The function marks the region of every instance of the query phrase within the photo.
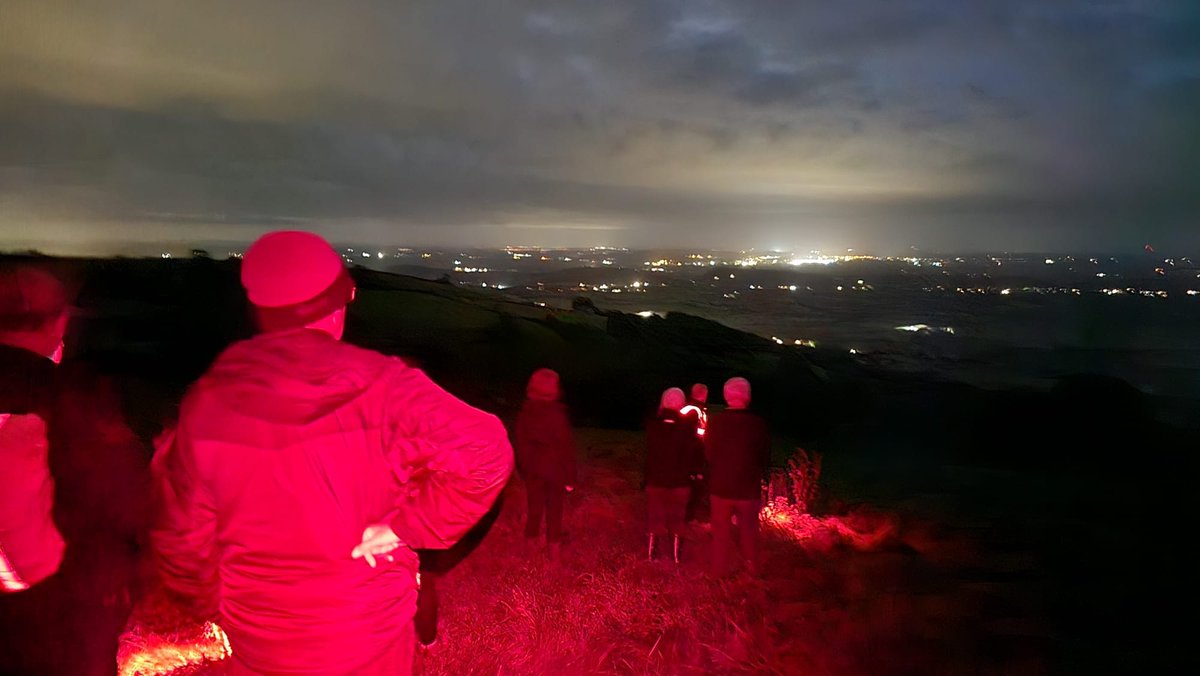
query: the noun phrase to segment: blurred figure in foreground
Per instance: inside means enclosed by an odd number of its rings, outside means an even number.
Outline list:
[[[528,507],[525,536],[531,544],[539,535],[544,515],[546,527],[547,554],[552,561],[559,561],[563,536],[562,522],[565,494],[573,491],[577,478],[577,463],[573,434],[566,407],[562,401],[558,374],[549,368],[540,368],[533,373],[527,385],[527,397],[516,421],[513,436],[518,468],[526,486]]]
[[[708,522],[708,498],[707,487],[703,477],[702,471],[698,471],[690,477],[690,489],[685,514],[685,522]],[[687,405],[680,411],[685,415],[694,417],[696,422],[696,433],[702,444],[707,431],[708,415],[707,399],[708,395],[708,387],[703,383],[694,383],[689,390]]]
[[[766,420],[746,409],[751,400],[751,385],[745,378],[736,377],[728,380],[723,389],[727,409],[713,416],[706,435],[705,450],[708,461],[709,488],[711,496],[711,520],[713,540],[712,565],[716,574],[725,575],[731,571],[728,555],[733,546],[733,519],[736,517],[740,555],[749,573],[756,572],[758,528],[762,481],[769,462],[770,440]]]
[[[138,554],[148,521],[147,454],[124,419],[116,384],[79,364],[59,365],[70,312],[67,289],[55,276],[37,268],[22,266],[0,272],[0,669],[6,674],[114,674],[118,640],[130,612],[135,589]]]
[[[341,342],[347,308],[356,290],[340,256],[317,234],[285,231],[265,234],[245,252],[240,275],[262,333],[227,348],[183,398],[177,431],[154,462],[161,481],[163,512],[152,538],[164,586],[187,602],[200,619],[217,619],[233,646],[232,673],[408,674],[412,667],[418,562],[414,549],[445,549],[458,540],[491,506],[512,472],[512,453],[500,421],[446,393],[421,372],[396,359]]]
[[[658,542],[668,537],[672,539],[672,558],[677,565],[681,558],[681,536],[691,479],[700,473],[702,465],[702,448],[697,432],[697,417],[680,412],[686,403],[685,395],[680,388],[669,388],[663,392],[656,415],[646,424],[646,460],[645,471],[648,536],[648,560],[654,559]]]

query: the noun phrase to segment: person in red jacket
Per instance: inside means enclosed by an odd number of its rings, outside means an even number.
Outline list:
[[[757,540],[762,481],[769,461],[770,441],[766,420],[746,409],[751,399],[750,383],[744,378],[736,377],[728,380],[722,389],[728,407],[710,420],[704,449],[707,456],[713,542],[712,566],[719,576],[729,573],[728,553],[733,546],[733,517],[736,517],[740,553],[748,572],[755,572],[757,557]]]
[[[701,442],[697,432],[697,417],[681,411],[687,403],[682,389],[672,387],[663,392],[657,414],[646,423],[646,453],[645,472],[648,532],[648,560],[654,560],[657,540],[670,536],[672,540],[672,558],[676,564],[680,563],[682,529],[690,488],[688,482],[702,470],[703,459]]]
[[[513,437],[519,471],[526,484],[528,507],[525,537],[530,541],[538,538],[544,514],[546,525],[547,552],[553,562],[560,558],[563,533],[562,522],[565,494],[573,491],[577,478],[577,470],[573,434],[566,407],[562,401],[558,374],[549,368],[540,368],[532,374],[527,386],[527,397],[516,420]]]
[[[356,291],[339,255],[319,235],[285,230],[262,236],[243,255],[241,278],[262,333],[228,347],[185,395],[174,435],[153,463],[161,482],[162,514],[151,539],[164,586],[205,618],[215,618],[230,638],[234,673],[404,674],[411,672],[418,562],[414,549],[447,549],[491,507],[511,473],[513,456],[500,420],[458,400],[401,360],[341,342],[347,306]]]

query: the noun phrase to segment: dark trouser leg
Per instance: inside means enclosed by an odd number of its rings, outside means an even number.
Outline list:
[[[681,533],[684,521],[685,513],[690,493],[690,487],[666,488],[665,495],[665,526],[668,533],[677,536]]]
[[[565,496],[565,487],[561,485],[547,482],[545,486],[546,525],[547,529],[547,543],[552,544],[562,543],[563,529],[562,525]]]
[[[739,544],[741,556],[750,572],[754,572],[757,568],[757,546],[759,522],[760,501],[756,499],[735,501],[734,508],[738,520]]]
[[[667,494],[669,489],[652,486],[646,487],[647,521],[647,532],[651,535],[662,536],[667,534]]]
[[[706,504],[708,498],[707,493],[707,483],[703,480],[692,480],[690,483],[690,489],[685,516],[685,520],[689,522],[705,522],[708,518],[708,510]]]
[[[438,599],[436,585],[439,575],[434,569],[436,553],[429,550],[421,550],[419,554],[421,563],[420,570],[420,586],[418,592],[416,613],[414,619],[417,637],[421,645],[430,645],[437,639],[438,621]]]
[[[733,501],[712,495],[711,500],[711,529],[713,540],[712,564],[714,572],[719,575],[724,575],[729,573],[728,555],[732,544],[732,528],[731,519],[733,512]]]
[[[525,538],[536,538],[541,530],[541,522],[546,509],[546,499],[547,487],[545,481],[537,477],[526,477],[525,482],[528,501],[527,519],[525,531]]]

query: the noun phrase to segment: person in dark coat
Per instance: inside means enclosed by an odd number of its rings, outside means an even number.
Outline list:
[[[688,502],[685,512],[685,522],[707,522],[709,509],[707,488],[702,471],[692,475]],[[695,418],[697,427],[697,434],[702,444],[707,431],[708,413],[708,387],[703,383],[694,383],[690,389],[687,404],[682,410],[685,415],[689,415]]]
[[[702,455],[701,443],[697,434],[697,418],[680,412],[686,403],[683,391],[678,388],[670,388],[663,392],[657,414],[646,424],[646,462],[645,471],[648,535],[648,560],[654,560],[657,542],[667,537],[672,538],[672,558],[677,565],[680,561],[682,528],[692,478],[701,471]]]
[[[113,674],[118,644],[137,592],[137,562],[149,520],[148,454],[126,422],[115,382],[82,364],[69,362],[57,367],[70,308],[65,288],[57,278],[37,268],[24,267],[0,272],[0,621],[0,670],[7,674]]]
[[[561,552],[563,508],[566,493],[573,491],[577,478],[576,454],[573,436],[566,406],[562,401],[558,374],[551,369],[541,368],[533,373],[527,385],[527,398],[517,418],[513,436],[518,469],[527,486],[528,508],[525,536],[530,542],[539,536],[541,521],[545,518],[547,551],[552,561],[558,561]]]
[[[733,517],[737,520],[738,541],[741,557],[748,571],[752,573],[756,570],[758,525],[763,477],[769,462],[770,439],[766,420],[746,409],[751,399],[750,384],[745,378],[736,377],[728,380],[723,389],[727,409],[713,416],[709,424],[705,445],[708,467],[713,543],[712,565],[716,574],[723,575],[730,571],[728,555],[733,546]]]

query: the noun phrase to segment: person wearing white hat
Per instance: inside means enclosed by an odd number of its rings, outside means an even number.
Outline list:
[[[711,418],[706,436],[705,451],[708,460],[713,542],[712,566],[718,575],[728,574],[730,570],[728,555],[733,546],[733,518],[737,519],[738,547],[747,572],[755,572],[757,556],[758,514],[761,507],[761,484],[769,461],[770,439],[765,420],[748,409],[751,399],[751,385],[745,378],[733,377],[724,384],[723,392],[727,408]]]

